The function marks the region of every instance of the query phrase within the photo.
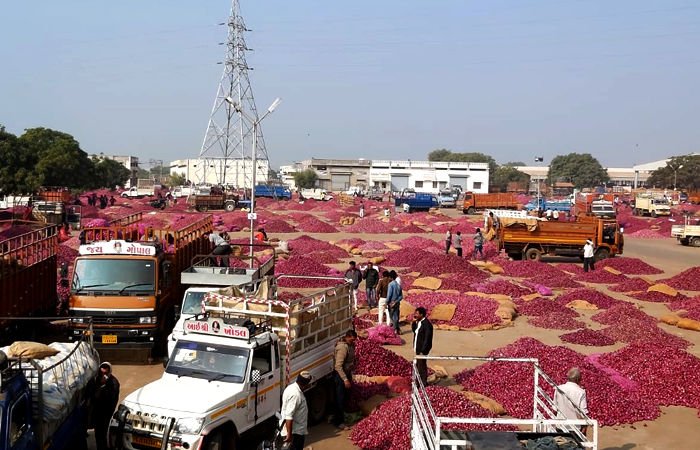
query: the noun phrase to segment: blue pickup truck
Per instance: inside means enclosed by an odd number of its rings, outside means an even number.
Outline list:
[[[549,210],[555,211],[566,212],[571,210],[572,205],[570,200],[561,200],[555,201],[551,200],[547,200],[543,197],[538,198],[540,199],[535,198],[524,207],[528,211],[536,211],[540,209],[544,211]]]
[[[432,208],[436,208],[440,206],[438,199],[435,195],[427,193],[407,193],[395,199],[395,206],[398,208],[402,208],[404,212],[422,211],[426,211]]]
[[[264,197],[280,199],[287,200],[291,200],[291,193],[290,189],[284,186],[277,186],[259,185],[255,185],[255,197]]]

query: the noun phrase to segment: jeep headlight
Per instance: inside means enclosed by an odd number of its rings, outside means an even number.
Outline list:
[[[75,317],[71,319],[71,322],[78,324],[83,324],[84,322],[84,318],[80,317]]]
[[[157,317],[155,316],[144,316],[139,318],[139,323],[142,324],[156,324],[157,320]]]
[[[205,417],[199,418],[182,418],[177,420],[174,427],[174,431],[180,434],[190,434],[194,435],[198,434],[201,430],[204,423]]]

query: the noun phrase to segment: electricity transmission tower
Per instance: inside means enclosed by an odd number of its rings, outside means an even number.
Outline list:
[[[258,114],[249,78],[248,71],[252,69],[247,65],[245,53],[250,50],[245,43],[244,33],[248,32],[241,14],[239,0],[233,0],[227,26],[226,57],[222,63],[224,68],[199,156],[200,163],[197,171],[201,180],[206,180],[207,172],[215,171],[218,184],[231,184],[241,187],[251,187],[252,179],[253,124],[246,120],[244,114],[258,121]],[[270,167],[261,127],[257,126],[257,167]],[[237,111],[227,98],[239,105],[243,113]]]

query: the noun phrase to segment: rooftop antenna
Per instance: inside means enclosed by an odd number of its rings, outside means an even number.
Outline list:
[[[240,9],[239,0],[232,0],[230,15],[227,22],[219,25],[227,25],[227,42],[219,44],[226,46],[226,56],[222,64],[224,69],[214,102],[203,143],[198,157],[203,160],[198,174],[202,183],[206,180],[206,171],[213,169],[216,174],[215,178],[218,184],[231,184],[237,187],[251,188],[253,177],[251,150],[253,146],[253,131],[257,128],[257,167],[268,167],[269,161],[261,126],[253,127],[253,123],[245,119],[246,115],[257,121],[259,118],[249,78],[248,70],[254,70],[247,65],[245,54],[250,51],[245,42],[244,33],[250,31],[245,25]],[[238,111],[226,98],[233,99],[235,104],[240,105]],[[229,166],[233,169],[232,173],[226,170]]]

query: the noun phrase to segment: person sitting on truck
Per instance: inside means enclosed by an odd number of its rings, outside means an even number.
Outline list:
[[[586,391],[580,386],[581,378],[581,374],[580,369],[573,367],[567,373],[567,383],[557,386],[554,397],[554,402],[557,409],[559,418],[566,419],[575,420],[584,418],[579,414],[579,410],[587,416],[589,412],[587,405]],[[581,426],[581,432],[586,435],[587,426]]]
[[[219,233],[210,232],[208,237],[210,241],[214,247],[211,254],[214,255],[227,255],[231,254],[232,249],[229,243]],[[227,267],[229,266],[229,260],[227,256],[221,256],[219,263],[217,265],[217,258],[213,256],[210,259],[212,266]]]
[[[334,371],[333,375],[335,387],[335,407],[332,419],[332,424],[337,428],[341,430],[346,429],[345,423],[345,402],[348,395],[348,391],[352,385],[352,377],[355,364],[355,348],[354,344],[358,334],[353,330],[348,330],[345,334],[336,344],[333,357]]]
[[[112,365],[108,362],[103,362],[100,366],[98,374],[92,381],[88,390],[90,394],[92,412],[90,416],[94,423],[96,450],[108,450],[107,436],[110,420],[118,403],[120,387],[119,382],[112,372]]]
[[[595,270],[594,263],[595,248],[591,239],[588,239],[585,244],[583,250],[584,255],[583,264],[583,268],[584,272],[588,272],[590,266],[590,270]]]
[[[306,371],[301,371],[297,377],[296,381],[285,388],[282,398],[281,415],[281,435],[286,448],[290,450],[303,450],[305,442],[305,438],[308,433],[308,406],[303,391],[309,385],[312,380],[312,376],[310,372]]]
[[[360,270],[356,266],[355,261],[350,261],[348,270],[345,272],[344,277],[352,282],[352,291],[354,304],[354,308],[357,309],[358,299],[358,293],[359,285],[362,280],[362,274]]]

